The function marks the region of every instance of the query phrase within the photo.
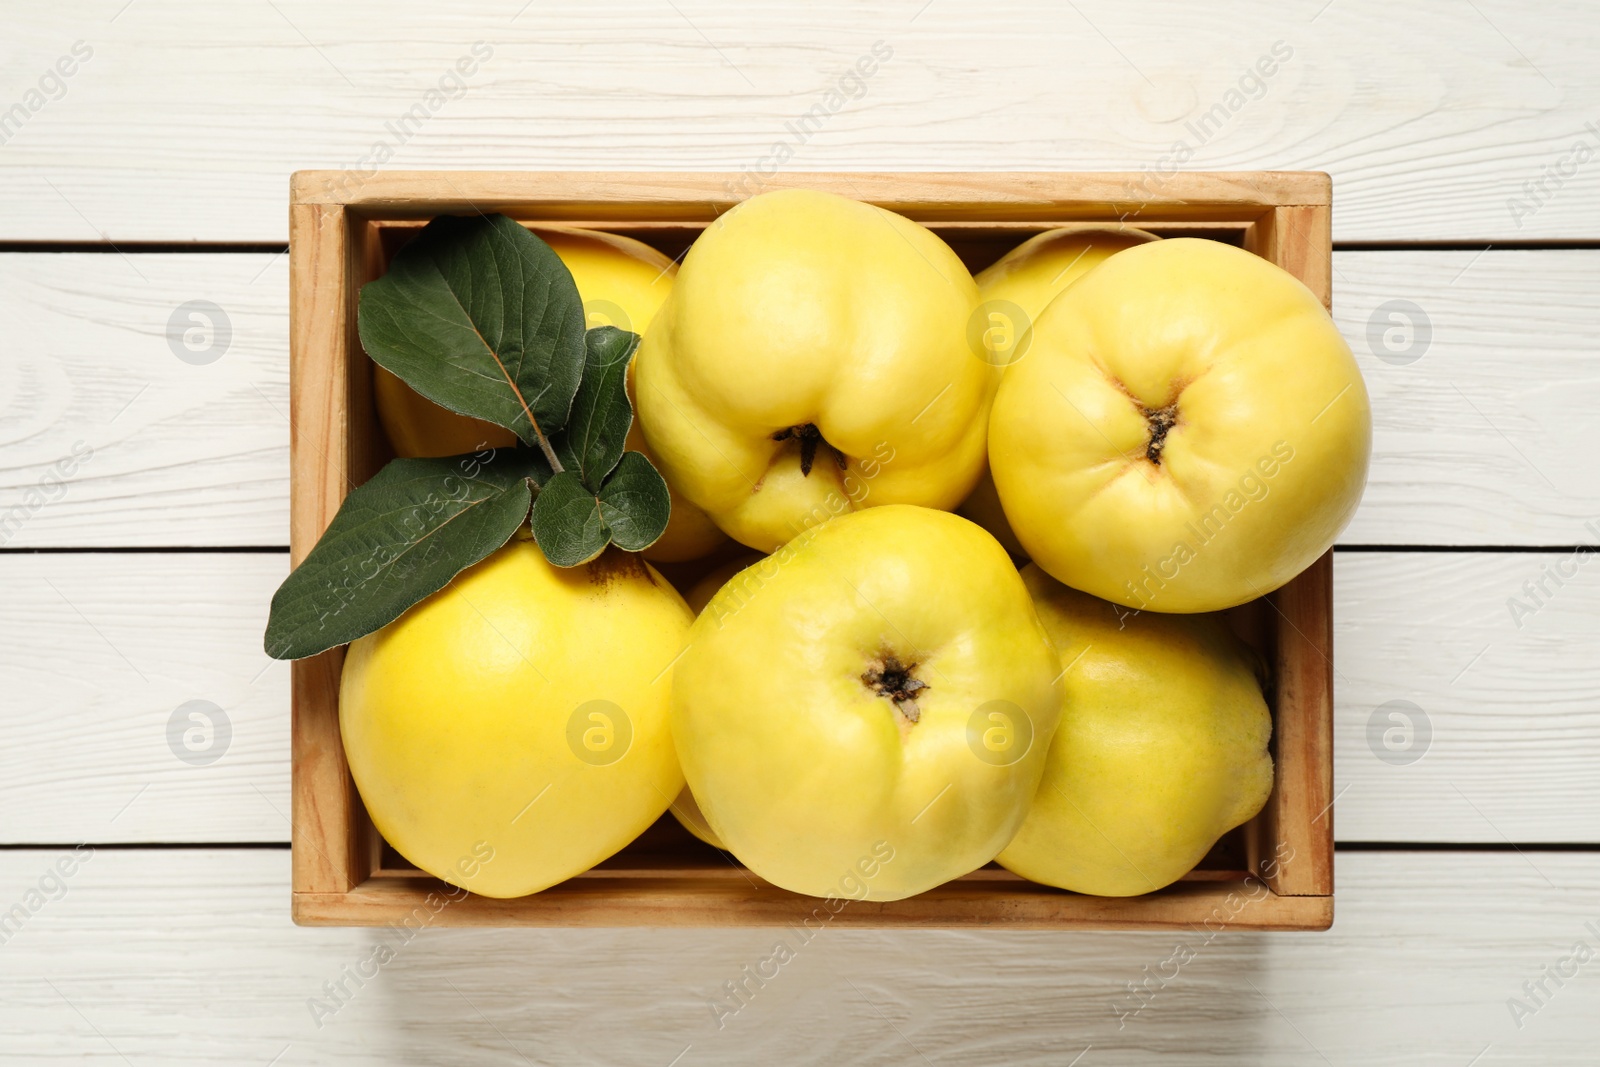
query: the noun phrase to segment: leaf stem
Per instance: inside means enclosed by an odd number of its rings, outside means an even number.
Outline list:
[[[485,342],[485,347],[500,369],[513,393],[516,397],[536,435],[537,442],[551,468],[553,474],[562,473],[564,468],[538,423],[515,381],[493,348]]]
[[[537,423],[533,421],[530,414],[530,422],[534,428],[540,448],[552,469],[552,474],[562,473],[564,468],[556,454],[553,450],[546,437],[540,429]]]

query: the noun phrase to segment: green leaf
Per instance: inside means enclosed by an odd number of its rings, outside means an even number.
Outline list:
[[[559,567],[576,566],[596,558],[610,541],[610,532],[602,521],[598,497],[584,486],[576,471],[562,471],[545,483],[533,505],[530,525],[536,541],[550,563]]]
[[[589,330],[586,336],[586,358],[583,375],[557,453],[565,469],[577,472],[588,489],[597,491],[621,458],[633,415],[626,388],[628,367],[639,342],[639,336],[608,325]]]
[[[627,551],[639,551],[654,543],[665,529],[670,511],[670,499],[665,481],[641,452],[625,452],[598,494],[586,488],[574,470],[558,473],[546,483],[533,503],[531,525],[535,538],[548,560],[555,566],[572,567],[594,560],[610,542]]]
[[[586,352],[583,305],[570,273],[551,248],[518,223],[502,215],[438,216],[396,255],[387,273],[361,289],[358,311],[359,336],[368,354],[427,398],[455,412],[481,418],[514,431],[526,443],[546,448],[545,438],[564,426],[582,375]]]
[[[274,594],[264,643],[268,656],[279,659],[301,659],[374,632],[450,582],[457,574],[505,544],[528,517],[533,483],[548,481],[549,469],[538,454],[524,449],[502,449],[455,457],[395,460],[348,495],[324,535]]]
[[[666,529],[672,506],[672,499],[667,492],[667,482],[642,453],[623,453],[622,460],[600,488],[600,517],[610,531],[613,544],[630,552],[641,552],[656,543]]]
[[[641,551],[659,539],[666,527],[670,512],[670,499],[667,485],[662,476],[641,452],[626,452],[602,488],[599,497],[600,517],[609,530],[611,541],[627,551]]]

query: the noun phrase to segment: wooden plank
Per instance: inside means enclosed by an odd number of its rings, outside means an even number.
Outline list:
[[[1340,840],[1600,842],[1600,785],[1593,770],[1600,755],[1600,633],[1600,554],[1544,553],[1340,554],[1336,571],[1336,831]]]
[[[0,588],[5,588],[0,674],[4,679],[6,742],[0,752],[0,842],[288,841],[290,831],[288,665],[267,659],[261,645],[267,605],[273,590],[287,572],[287,555],[151,554],[0,555]],[[208,702],[212,731],[180,709],[194,701]]]
[[[288,567],[282,554],[0,554],[0,587],[7,590],[6,612],[0,618],[0,674],[6,681],[8,743],[0,752],[0,842],[288,841],[288,668],[269,663],[260,648],[268,600]],[[1343,841],[1600,842],[1600,638],[1600,562],[1576,567],[1556,553],[1337,553],[1335,563],[1335,831]],[[231,748],[212,766],[187,766],[167,746],[167,720],[179,706],[194,698],[213,701],[233,720]],[[1367,739],[1374,713],[1393,700],[1411,701],[1427,714],[1432,737],[1422,759],[1407,765],[1380,760],[1383,731],[1402,724],[1381,713],[1376,752]],[[1551,594],[1518,630],[1506,602],[1540,579]],[[1577,572],[1558,590],[1544,569],[1559,564]]]
[[[1600,857],[1579,854],[1341,853],[1339,917],[1329,933],[1237,935],[1225,928],[1147,933],[900,932],[843,930],[826,921],[805,943],[793,927],[714,930],[442,930],[433,915],[419,915],[411,931],[294,928],[288,919],[288,857],[280,851],[98,851],[63,879],[65,896],[43,903],[7,941],[0,958],[0,1062],[178,1063],[391,1064],[398,1062],[573,1063],[767,1062],[778,1047],[785,1063],[1065,1064],[1092,1045],[1082,1064],[1334,1063],[1351,1067],[1479,1063],[1540,1065],[1589,1062],[1600,996],[1592,962],[1556,986],[1519,1029],[1506,1004],[1584,942],[1595,948]],[[21,901],[60,857],[60,852],[0,852],[0,902]],[[767,962],[781,939],[794,954],[781,968]],[[729,1000],[728,984],[743,982],[743,1001]]]
[[[19,344],[5,346],[0,361],[16,371],[1,383],[0,428],[6,459],[0,469],[0,515],[22,505],[80,440],[95,452],[53,497],[30,509],[7,543],[12,547],[285,545],[288,529],[287,258],[261,254],[109,255],[0,254],[0,308]],[[1494,251],[1346,252],[1334,255],[1335,316],[1361,363],[1375,409],[1374,465],[1362,509],[1342,539],[1345,544],[1556,545],[1592,540],[1582,524],[1600,515],[1600,469],[1588,461],[1590,413],[1600,409],[1600,384],[1592,372],[1600,331],[1600,251]],[[207,299],[225,309],[232,326],[231,345],[221,359],[199,367],[175,357],[165,333],[173,310],[191,299]],[[1406,309],[1378,312],[1392,301],[1409,301],[1426,316],[1426,334],[1404,329]]]
[[[287,545],[288,530],[289,401],[286,351],[287,257],[268,255],[0,254],[0,315],[7,325],[0,372],[0,539],[8,546],[138,546]]]
[[[1371,479],[1360,510],[1341,543],[1433,545],[1575,545],[1600,539],[1583,524],[1600,517],[1600,468],[1590,460],[1595,410],[1600,407],[1600,380],[1593,371],[1600,352],[1599,251],[1493,251],[1486,252],[1340,253],[1334,259],[1335,317],[1360,362],[1374,409],[1374,449]]]
[[[967,12],[958,5],[699,5],[546,3],[520,14],[485,0],[442,7],[420,3],[322,5],[288,1],[240,12],[212,5],[144,3],[106,23],[63,6],[32,6],[8,25],[8,106],[80,38],[94,50],[65,90],[8,133],[5,196],[31,209],[5,216],[3,239],[283,241],[287,175],[303,167],[432,169],[726,169],[759,177],[762,171],[904,169],[1134,170],[1330,169],[1339,188],[1336,233],[1341,240],[1600,238],[1600,163],[1572,158],[1600,107],[1593,21],[1581,0],[1529,6],[1496,0],[1460,5],[1341,0],[1322,9],[1234,0],[1219,8],[1170,2],[1133,8],[1102,0],[1064,7],[1036,1]],[[864,57],[874,73],[853,73]]]

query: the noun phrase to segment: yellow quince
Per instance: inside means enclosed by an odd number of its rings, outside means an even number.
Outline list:
[[[639,416],[646,439],[666,478],[733,538],[768,553],[808,527],[849,511],[897,502],[952,509],[969,493],[983,467],[985,422],[998,374],[968,343],[978,291],[964,264],[942,240],[914,221],[872,205],[817,191],[785,190],[749,198],[708,227],[688,252],[672,294],[647,332],[637,360]]]
[[[997,541],[969,521],[944,511],[891,504],[852,513],[811,528],[720,590],[693,624],[687,649],[674,670],[672,726],[686,778],[715,836],[756,874],[790,891],[839,898],[891,900],[913,895],[984,865],[1010,840],[1030,807],[1060,710],[1059,663],[1016,570]]]
[[[576,875],[623,848],[659,817],[684,785],[667,720],[671,667],[682,649],[692,617],[680,595],[640,557],[612,548],[593,562],[572,568],[554,568],[532,541],[522,535],[380,630],[352,643],[345,658],[340,695],[340,727],[351,772],[376,829],[408,860],[439,878],[484,896],[509,897],[532,893]]]
[[[698,616],[718,591],[735,577],[766,557],[756,553],[741,553],[736,557],[714,568],[694,583],[685,597],[688,606]],[[726,848],[710,827],[687,783],[669,809],[676,820],[696,838],[718,849]],[[758,587],[761,580],[759,574],[753,572],[746,584]]]
[[[980,297],[980,317],[986,325],[982,340],[990,361],[1003,368],[1023,356],[1031,343],[1031,325],[1056,296],[1115,252],[1160,238],[1146,231],[1130,227],[1110,227],[1098,224],[1079,224],[1050,230],[1026,240],[976,276]],[[1007,519],[986,463],[981,479],[957,511],[990,531],[1014,558],[1027,558]]]
[[[1026,821],[997,862],[1031,880],[1091,895],[1128,896],[1151,892],[1181,878],[1202,859],[1223,833],[1257,815],[1271,792],[1274,768],[1267,748],[1272,723],[1261,689],[1258,657],[1234,635],[1221,615],[1172,615],[1128,611],[1059,584],[1030,563],[1022,575],[1065,668],[1063,713],[1049,750],[1043,778]]]
[[[1355,512],[1365,483],[1372,434],[1369,401],[1356,361],[1321,302],[1298,279],[1258,256],[1210,239],[1172,238],[1123,250],[1099,265],[1054,299],[1034,323],[1029,350],[1004,375],[990,424],[989,463],[1005,514],[1027,555],[1064,584],[1131,607],[1169,612],[1215,611],[1264,595],[1288,582],[1327,550]]]

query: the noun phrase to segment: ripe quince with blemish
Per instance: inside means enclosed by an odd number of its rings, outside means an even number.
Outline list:
[[[641,558],[613,548],[588,565],[557,569],[524,534],[385,627],[349,645],[340,692],[340,725],[348,764],[375,827],[405,858],[433,875],[486,897],[511,897],[532,893],[580,873],[627,845],[663,813],[684,784],[667,719],[671,666],[682,649],[693,616],[677,592]]]
[[[1079,892],[1107,896],[1128,896],[1150,892],[1172,883],[1194,868],[1225,832],[1257,815],[1273,788],[1273,766],[1268,747],[1272,721],[1261,688],[1262,661],[1232,633],[1223,615],[1173,615],[1128,611],[1060,584],[1030,563],[1022,575],[1065,668],[1063,716],[1049,748],[1043,779],[1025,822],[997,861],[1027,879]]]
[[[768,553],[806,528],[842,512],[891,503],[953,509],[970,491],[983,467],[985,422],[999,372],[975,354],[967,339],[978,291],[964,264],[940,238],[915,222],[876,206],[819,191],[783,190],[748,199],[709,225],[688,252],[672,294],[646,334],[637,361],[639,417],[645,437],[668,480],[733,538]]]
[[[1012,838],[1032,800],[1060,710],[1059,660],[1035,614],[1022,580],[1001,547],[979,527],[946,511],[893,504],[848,514],[808,530],[761,564],[763,581],[751,591],[728,582],[700,614],[674,675],[672,726],[686,778],[715,835],[756,874],[786,889],[811,895],[893,900],[919,893],[984,865]]]
[[[1174,238],[1130,248],[1113,255],[1060,294],[1034,322],[1029,350],[1004,376],[990,424],[989,463],[1005,514],[1027,555],[1061,582],[1130,607],[1169,612],[1215,611],[1264,595],[1288,582],[1328,550],[1357,508],[1365,482],[1371,446],[1370,402],[1355,360],[1321,301],[1296,278],[1258,256],[1210,239]]]

